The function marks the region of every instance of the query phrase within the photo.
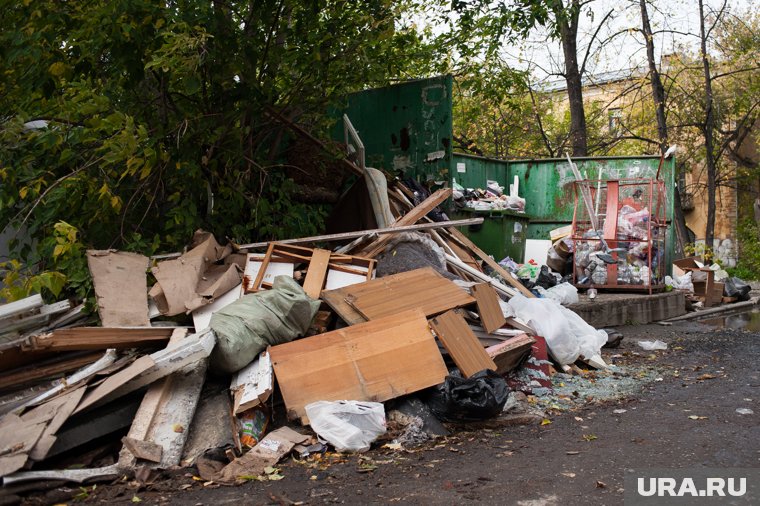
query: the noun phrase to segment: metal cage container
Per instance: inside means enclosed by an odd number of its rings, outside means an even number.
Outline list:
[[[650,293],[664,289],[665,261],[667,228],[666,209],[666,193],[663,181],[656,179],[622,179],[618,180],[581,180],[575,182],[575,204],[572,228],[572,238],[574,243],[573,260],[573,281],[576,287],[583,289],[592,288],[625,291],[646,291]],[[590,202],[581,197],[584,190],[591,196]],[[592,223],[595,221],[600,230],[594,230]],[[591,219],[590,212],[596,214],[596,220]]]

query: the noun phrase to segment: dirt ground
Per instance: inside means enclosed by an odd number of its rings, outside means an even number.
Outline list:
[[[128,503],[195,505],[256,504],[467,504],[557,505],[562,504],[623,504],[623,479],[626,469],[700,467],[760,467],[760,405],[760,333],[715,328],[693,322],[669,326],[651,325],[620,328],[625,337],[619,349],[604,350],[604,357],[624,369],[629,387],[611,395],[593,394],[601,378],[568,379],[571,384],[584,383],[568,395],[561,394],[543,403],[549,423],[456,433],[410,451],[378,448],[359,456],[334,455],[305,462],[289,460],[278,466],[282,479],[275,481],[252,481],[238,487],[222,487],[200,481],[184,471],[146,486],[125,482],[99,484],[96,488],[60,487],[24,498],[27,504]],[[645,352],[636,343],[641,340],[659,339],[669,344],[667,351]],[[751,408],[756,414],[740,415],[736,408]]]

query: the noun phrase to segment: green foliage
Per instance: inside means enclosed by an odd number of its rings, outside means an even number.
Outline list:
[[[728,270],[729,274],[744,280],[760,280],[760,230],[756,222],[751,218],[747,218],[740,221],[737,230],[740,247],[740,251],[739,260],[736,267]]]
[[[325,112],[347,93],[369,86],[386,84],[396,77],[417,77],[430,70],[439,53],[408,21],[417,8],[414,3],[373,0],[365,2],[280,0],[164,3],[145,0],[80,2],[38,1],[4,2],[3,29],[0,34],[0,109],[4,110],[0,125],[0,226],[25,230],[32,240],[13,243],[15,257],[44,277],[35,283],[57,289],[56,272],[67,277],[67,294],[86,296],[90,293],[85,254],[87,248],[136,250],[147,254],[179,250],[199,227],[241,242],[309,235],[321,232],[326,208],[298,201],[295,183],[287,177],[284,160],[296,140],[266,113],[272,108],[324,135],[328,125]],[[31,285],[19,275],[10,281],[15,290]]]

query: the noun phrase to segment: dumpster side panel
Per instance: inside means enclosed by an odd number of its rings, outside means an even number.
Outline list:
[[[356,129],[365,147],[367,166],[384,170],[395,175],[398,170],[420,181],[431,179],[438,181],[450,181],[452,124],[452,77],[448,75],[427,79],[412,81],[386,87],[358,92],[348,96],[345,112]],[[333,131],[333,139],[344,141],[343,124],[340,120]]]
[[[491,180],[496,181],[505,188],[505,192],[508,193],[509,185],[512,181],[508,180],[509,166],[509,162],[504,160],[492,159],[476,156],[458,153],[454,153],[452,166],[453,168],[453,179],[466,188],[478,188],[485,189],[487,185],[487,180]],[[519,194],[523,195],[521,189]]]

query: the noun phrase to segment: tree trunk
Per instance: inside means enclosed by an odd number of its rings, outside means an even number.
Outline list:
[[[569,6],[555,5],[554,10],[564,55],[565,67],[565,75],[568,96],[570,116],[570,135],[572,147],[572,153],[573,157],[587,156],[587,136],[583,98],[581,72],[578,64],[577,49],[577,36],[580,7],[578,0],[573,0]]]
[[[699,0],[701,54],[704,74],[705,92],[705,120],[702,128],[705,145],[705,158],[707,173],[707,201],[708,205],[707,220],[705,231],[705,242],[707,247],[713,248],[716,205],[716,187],[717,171],[714,153],[714,116],[712,83],[707,48],[703,0]]]
[[[645,38],[647,58],[649,67],[649,75],[656,115],[661,154],[665,153],[669,145],[667,121],[665,111],[665,93],[660,74],[656,64],[652,31],[647,9],[646,0],[640,0],[640,4],[642,23],[642,30]],[[677,250],[679,254],[683,253],[683,245],[690,240],[681,203],[679,187],[677,185],[674,189],[674,220],[676,228],[676,236],[678,241]]]

